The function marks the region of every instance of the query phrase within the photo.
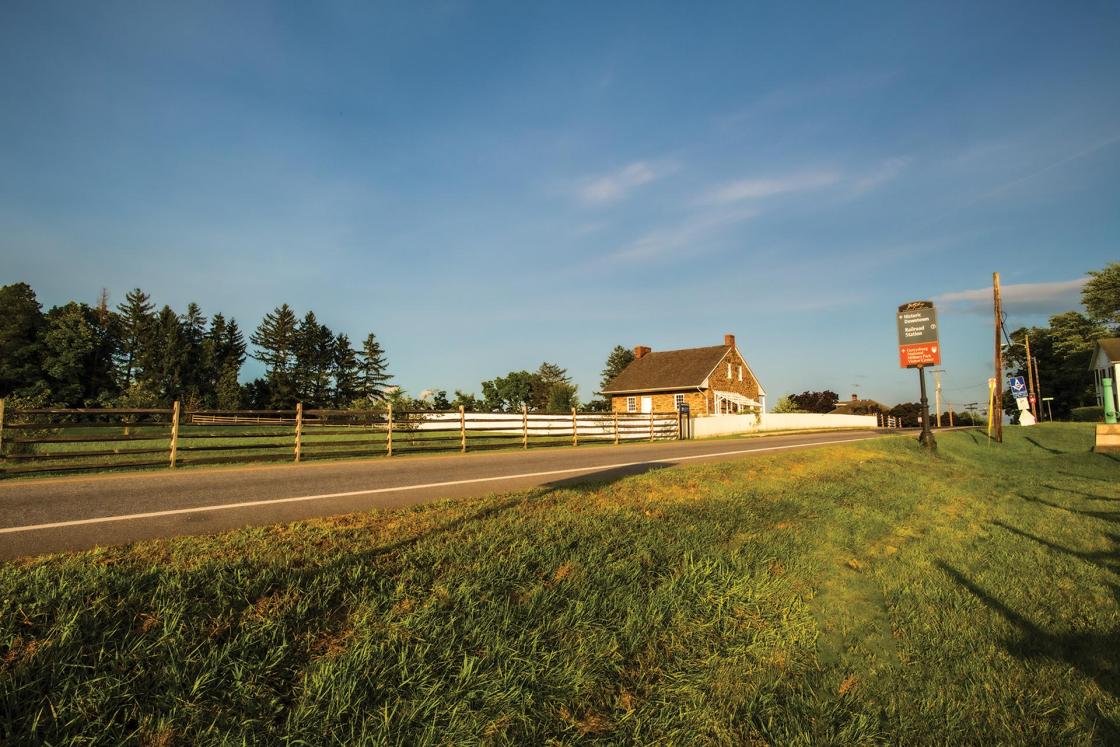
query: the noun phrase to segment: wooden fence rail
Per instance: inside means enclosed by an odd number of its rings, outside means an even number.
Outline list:
[[[500,449],[611,444],[681,438],[681,427],[677,413],[594,413],[573,411],[561,413],[516,412],[416,411],[359,411],[303,408],[299,403],[294,410],[183,411],[177,401],[171,408],[126,409],[72,408],[5,409],[4,399],[0,399],[0,477],[42,473],[60,473],[163,466],[173,468],[186,466],[277,461],[300,463],[308,460]]]

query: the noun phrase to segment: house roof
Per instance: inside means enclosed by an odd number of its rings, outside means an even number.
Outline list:
[[[1120,361],[1120,338],[1103,338],[1096,341],[1098,349],[1102,349],[1105,353],[1109,360],[1113,362]],[[1095,352],[1092,360],[1095,362],[1096,358]]]
[[[703,385],[704,381],[732,347],[724,345],[647,353],[632,362],[602,390],[604,394],[614,393],[695,388]]]

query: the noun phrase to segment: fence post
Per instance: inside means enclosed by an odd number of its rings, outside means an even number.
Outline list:
[[[393,434],[393,408],[391,403],[389,402],[387,412],[387,456],[391,457],[393,453],[393,442],[392,438]]]
[[[461,452],[465,453],[467,450],[467,438],[465,424],[465,407],[460,404],[459,409],[461,437]]]
[[[683,440],[683,424],[682,420],[683,414],[678,408],[677,417],[677,440]]]
[[[5,406],[5,399],[0,397],[0,458],[3,458],[3,434],[4,428]]]
[[[297,402],[296,406],[294,458],[295,463],[299,463],[301,459],[302,433],[303,425],[303,406],[302,402]]]
[[[573,442],[572,446],[578,446],[578,431],[577,412],[575,407],[571,408],[572,421],[573,435],[572,433]]]
[[[654,442],[654,412],[651,407],[649,423],[650,435],[650,442]]]
[[[177,444],[179,428],[180,410],[180,401],[173,402],[170,442],[170,468],[176,468],[177,450]]]
[[[527,405],[523,403],[522,411],[523,421],[523,449],[528,449],[528,426]]]

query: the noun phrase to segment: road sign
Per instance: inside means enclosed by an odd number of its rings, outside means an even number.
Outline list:
[[[916,301],[899,306],[897,315],[900,367],[907,368],[941,364],[941,360],[936,311],[931,301]]]
[[[1017,399],[1027,397],[1027,388],[1025,378],[1021,376],[1011,376],[1009,379],[1012,396]]]

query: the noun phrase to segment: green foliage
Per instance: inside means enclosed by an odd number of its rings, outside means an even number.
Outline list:
[[[360,395],[360,363],[357,352],[353,348],[347,335],[340,333],[335,339],[333,347],[333,355],[332,368],[334,387],[332,393],[332,406],[336,408],[343,408]]]
[[[135,380],[135,367],[144,347],[149,344],[154,316],[153,312],[155,307],[150,300],[150,296],[137,288],[126,293],[125,300],[118,307],[121,328],[120,345],[117,352],[118,364],[122,385],[126,388],[130,387]]]
[[[1090,279],[1082,289],[1082,302],[1091,318],[1103,323],[1120,326],[1120,263],[1111,263],[1101,270],[1089,272]]]
[[[830,390],[818,391],[807,391],[794,395],[790,395],[791,399],[803,412],[815,413],[827,413],[833,410],[839,398],[837,394]]]
[[[482,394],[486,409],[491,411],[504,412],[520,411],[523,407],[530,407],[534,402],[534,394],[541,391],[540,382],[536,375],[527,371],[516,371],[489,381],[482,381],[481,386]]]
[[[287,409],[294,406],[297,398],[296,382],[293,372],[296,362],[297,333],[298,323],[294,312],[286,303],[266,314],[249,339],[257,349],[253,356],[267,367],[265,377],[269,389],[268,406]]]
[[[466,412],[478,412],[483,411],[485,404],[483,400],[478,398],[472,393],[465,393],[457,389],[454,391],[454,398],[450,403],[452,410],[462,406]]]
[[[319,323],[313,311],[308,311],[297,328],[294,346],[295,360],[293,374],[297,399],[307,407],[321,407],[330,406],[332,399],[332,379],[336,357],[334,333],[325,325]]]
[[[900,403],[890,409],[887,414],[900,419],[902,425],[906,427],[917,427],[921,425],[922,409],[921,404],[916,402]]]
[[[620,345],[616,345],[609,354],[604,368],[601,373],[600,390],[605,390],[613,379],[617,377],[635,358],[633,351]],[[604,411],[610,411],[610,398],[603,397],[595,401],[601,405],[595,408]]]
[[[1026,377],[1027,371],[1024,336],[1029,335],[1032,358],[1037,359],[1039,370],[1038,379],[1044,396],[1055,397],[1051,404],[1055,419],[1067,419],[1072,408],[1092,404],[1095,400],[1092,377],[1088,370],[1096,340],[1108,336],[1108,330],[1100,324],[1077,312],[1070,311],[1050,317],[1048,327],[1019,328],[1010,334],[1012,344],[1004,346],[1006,374]],[[1009,414],[1019,412],[1013,400],[1004,399],[1004,411]]]
[[[805,412],[795,400],[793,395],[785,395],[778,400],[772,409],[773,413],[787,414],[790,413],[801,413]]]
[[[6,397],[12,393],[29,389],[42,380],[42,362],[43,350],[41,336],[46,323],[33,289],[24,282],[0,287],[0,397]]]
[[[74,407],[95,403],[104,396],[115,396],[117,390],[114,377],[113,354],[115,345],[110,318],[85,304],[72,302],[64,306],[52,308],[47,315],[46,328],[43,337],[43,371],[52,394],[52,403]]]
[[[388,383],[394,377],[388,373],[388,361],[384,350],[376,338],[375,334],[371,332],[364,341],[360,355],[359,380],[359,389],[362,395],[372,400],[385,400],[390,399],[390,392],[393,388]]]
[[[1095,406],[1087,406],[1072,408],[1069,414],[1070,419],[1075,422],[1104,422],[1104,411],[1102,407],[1094,405]]]

